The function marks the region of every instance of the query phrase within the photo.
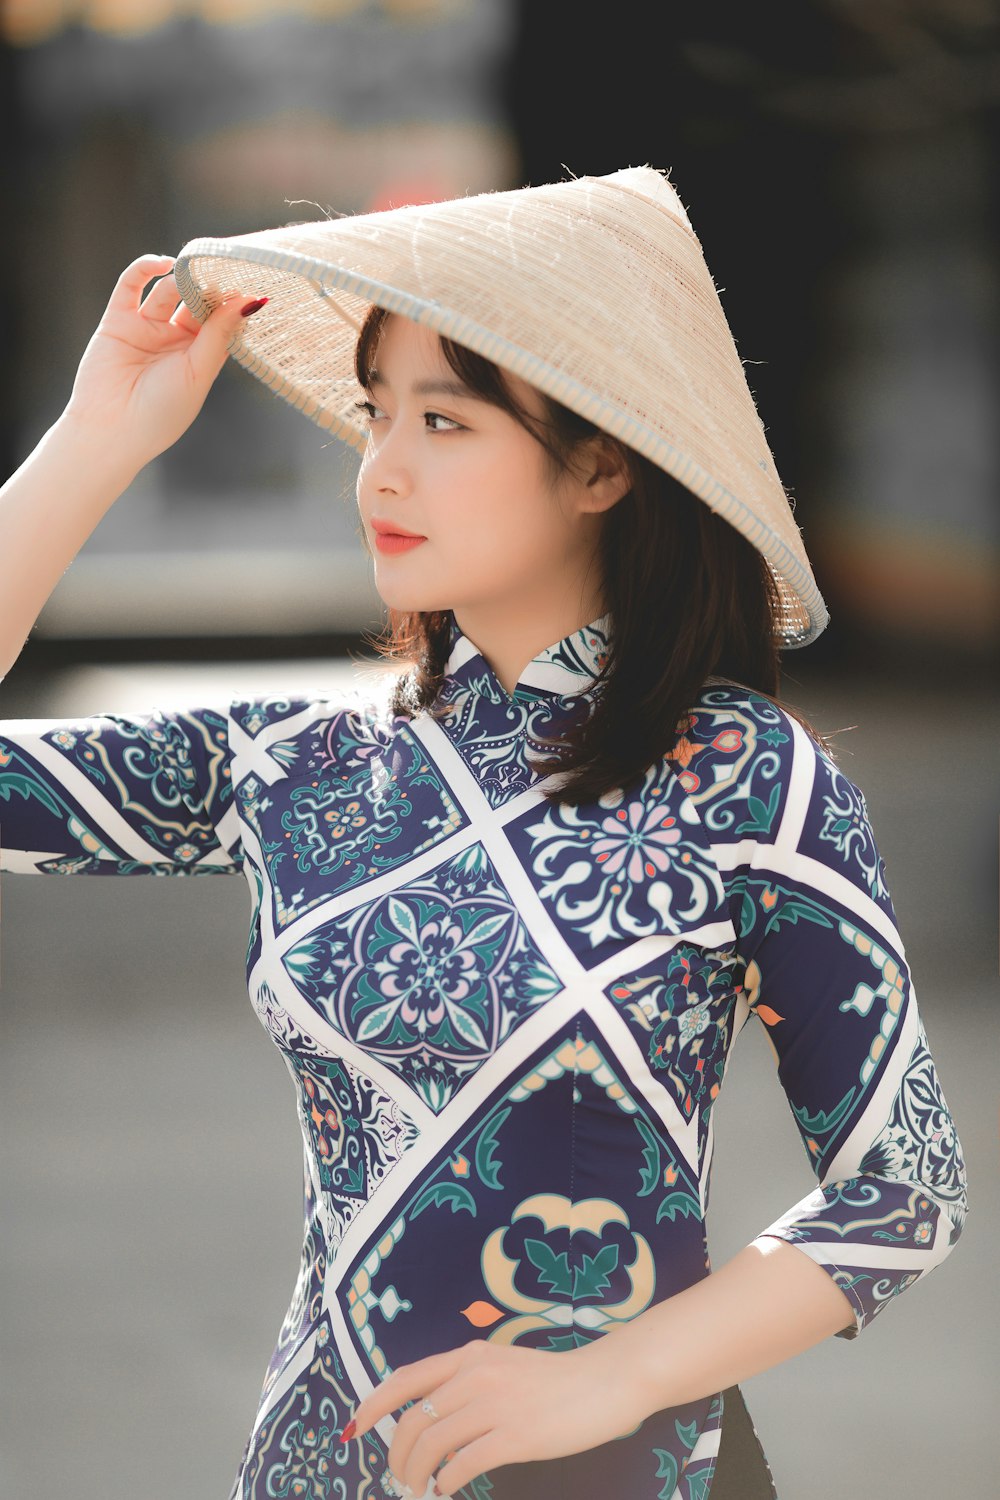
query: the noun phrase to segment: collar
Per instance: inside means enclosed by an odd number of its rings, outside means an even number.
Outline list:
[[[477,693],[494,702],[533,700],[547,695],[566,696],[584,693],[592,687],[607,659],[612,617],[606,614],[541,650],[523,670],[512,695],[508,695],[492,667],[474,642],[461,631],[452,611],[450,630],[450,653],[445,670],[445,681]]]

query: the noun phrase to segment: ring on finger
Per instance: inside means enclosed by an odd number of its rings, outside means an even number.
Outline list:
[[[421,1402],[421,1410],[434,1419],[438,1419],[439,1415],[430,1398],[424,1398]]]

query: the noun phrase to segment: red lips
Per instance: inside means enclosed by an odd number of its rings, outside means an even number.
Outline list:
[[[418,537],[422,540],[427,538],[406,528],[390,522],[378,519],[372,518],[372,528],[377,534],[396,535],[406,537]]]

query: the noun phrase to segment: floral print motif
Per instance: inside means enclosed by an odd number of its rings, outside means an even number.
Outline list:
[[[206,827],[200,816],[203,796],[211,798],[217,819],[223,816],[232,794],[224,718],[208,709],[199,714],[170,716],[156,710],[147,721],[137,723],[108,714],[96,727],[84,720],[40,735],[39,747],[49,747],[66,765],[63,779],[0,738],[0,806],[16,796],[27,816],[45,814],[60,826],[61,857],[47,863],[47,870],[58,873],[124,873],[173,872],[174,867],[216,872],[233,868],[202,861],[217,847],[213,826]],[[111,827],[104,827],[85,811],[95,795],[100,806],[115,811]],[[4,839],[11,848],[15,820],[10,815],[3,819]]]
[[[594,806],[548,808],[540,818],[532,812],[507,824],[508,836],[532,875],[536,890],[582,962],[591,968],[624,942],[688,930],[721,917],[724,895],[719,873],[696,823],[681,826],[669,799],[669,772],[659,765],[646,772],[638,789],[607,793]]]
[[[466,819],[423,748],[403,729],[389,750],[372,739],[354,745],[355,755],[346,755],[347,774],[315,769],[291,781],[282,778],[267,786],[253,773],[241,780],[236,788],[242,814],[259,842],[271,887],[276,926],[287,927],[338,890],[349,889],[390,871],[435,845],[464,825]],[[341,716],[337,731],[342,744],[346,740],[348,716]]]
[[[342,1059],[285,1051],[285,1060],[298,1086],[299,1112],[306,1144],[306,1189],[314,1204],[314,1216],[321,1226],[324,1244],[334,1251],[352,1220],[394,1166],[419,1138],[412,1119],[367,1076],[358,1072]]]
[[[352,1495],[370,1495],[388,1472],[386,1452],[375,1430],[351,1447],[339,1442],[339,1433],[351,1415],[354,1398],[333,1345],[326,1337],[305,1373],[277,1400],[254,1435],[254,1445],[246,1463],[239,1492],[244,1500],[341,1500],[350,1484]]]
[[[685,1117],[690,1119],[698,1109],[700,1133],[704,1136],[710,1110],[720,1091],[730,1039],[731,1020],[737,997],[743,992],[741,963],[734,950],[705,950],[682,942],[671,950],[666,960],[615,983],[608,991],[610,998],[625,1010],[637,1032],[645,1037],[646,1053],[652,1072],[669,1084]]]
[[[829,788],[821,793],[819,804],[821,820],[818,832],[819,839],[833,846],[845,864],[855,864],[873,899],[886,902],[888,894],[884,878],[884,865],[875,847],[863,793],[846,779],[830,761],[822,766]]]
[[[611,1199],[592,1199],[574,1202],[559,1194],[537,1194],[519,1202],[511,1212],[509,1224],[492,1229],[481,1250],[482,1273],[487,1293],[511,1316],[491,1330],[490,1337],[511,1344],[533,1329],[565,1327],[565,1302],[550,1299],[570,1297],[574,1324],[600,1333],[644,1310],[651,1300],[655,1279],[653,1254],[646,1239],[631,1229],[627,1212]],[[575,1333],[550,1337],[546,1348],[573,1347],[579,1340]],[[473,1323],[485,1324],[489,1303],[481,1303]],[[559,1248],[566,1238],[559,1231],[569,1232],[569,1248]]]
[[[965,1165],[953,1120],[939,1084],[922,1025],[888,1120],[862,1160],[862,1167],[867,1172],[903,1181],[915,1179],[933,1186],[936,1196],[946,1203],[959,1228],[963,1225],[967,1209],[965,1190]],[[919,1242],[925,1244],[930,1234],[922,1233]]]
[[[666,850],[680,842],[681,837],[676,818],[660,806],[647,808],[637,799],[601,821],[601,833],[590,846],[591,854],[606,875],[622,877],[637,886],[644,880],[666,872],[671,866]]]
[[[305,998],[345,1035],[398,1071],[433,1110],[445,1107],[464,1078],[468,1078],[526,1016],[561,990],[560,982],[531,939],[485,850],[478,846],[465,851],[426,879],[359,907],[328,936],[324,927],[287,952],[284,965]]]
[[[558,1040],[537,1050],[508,1089],[435,1156],[429,1172],[403,1196],[393,1221],[380,1236],[358,1247],[338,1297],[372,1365],[385,1374],[410,1358],[420,1336],[420,1311],[433,1321],[441,1347],[451,1347],[476,1334],[493,1342],[557,1352],[581,1346],[708,1272],[705,1234],[694,1175],[673,1147],[660,1121],[648,1111],[619,1060],[591,1022],[581,1015],[561,1030]],[[573,1181],[573,1161],[586,1174],[589,1154],[581,1145],[596,1127],[609,1182],[618,1184],[615,1197],[560,1191],[551,1185],[560,1175]],[[675,1413],[663,1413],[644,1429],[643,1453],[654,1444],[676,1452]],[[621,1455],[611,1452],[585,1455],[600,1471],[588,1481],[605,1486],[597,1493],[613,1493],[613,1466]],[[694,1402],[684,1417],[701,1434],[713,1403]],[[439,1275],[428,1279],[424,1267],[433,1255]],[[511,1474],[510,1499],[522,1492]],[[664,1229],[674,1228],[668,1247]]]
[[[675,768],[675,774],[710,835],[727,838],[750,837],[769,838],[780,820],[784,801],[781,771],[793,738],[779,708],[756,696],[752,708],[735,696],[732,687],[706,687],[697,708],[688,716],[684,733],[665,760]]]
[[[442,722],[455,747],[477,779],[491,807],[500,807],[538,781],[534,761],[553,752],[542,740],[559,738],[578,717],[571,698],[561,698],[554,702],[512,699],[500,706],[487,698],[488,712],[484,712],[484,699],[476,688],[452,682],[445,684],[441,701],[449,707]]]

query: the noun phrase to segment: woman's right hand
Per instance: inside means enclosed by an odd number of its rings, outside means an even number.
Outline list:
[[[229,342],[242,321],[241,310],[255,294],[230,295],[203,324],[197,321],[180,298],[172,271],[173,258],[145,254],[132,262],[120,275],[101,319],[85,350],[61,424],[85,431],[89,440],[112,443],[118,460],[137,470],[174,443],[192,423],[226,360]],[[158,276],[155,286],[143,297],[144,288]]]
[[[0,679],[14,662],[48,597],[94,528],[144,465],[175,442],[195,418],[226,359],[231,339],[254,292],[230,296],[201,325],[179,300],[170,258],[147,255],[132,262],[120,275],[103,316],[83,355],[66,409],[0,489]],[[144,288],[158,276],[155,285],[143,299]]]

